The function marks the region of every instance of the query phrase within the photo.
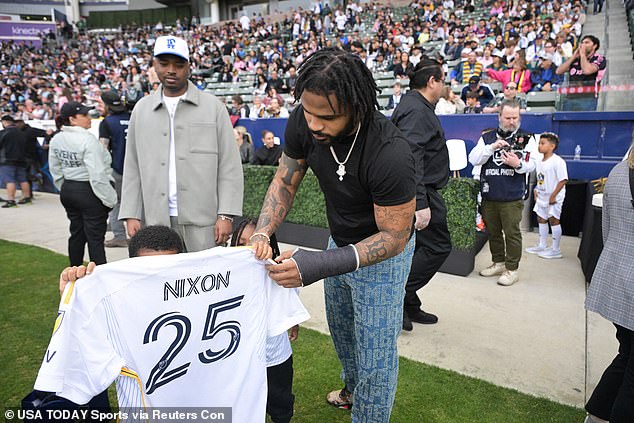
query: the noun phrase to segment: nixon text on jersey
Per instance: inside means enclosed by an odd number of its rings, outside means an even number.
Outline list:
[[[220,272],[215,274],[200,275],[193,277],[189,277],[181,279],[177,279],[172,282],[164,282],[164,301],[168,301],[173,298],[173,299],[188,297],[192,295],[198,295],[206,292],[228,288],[230,283],[230,275],[231,271],[227,271],[224,275]]]

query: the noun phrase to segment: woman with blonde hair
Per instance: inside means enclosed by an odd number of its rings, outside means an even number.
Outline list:
[[[242,164],[246,164],[250,163],[253,158],[254,152],[251,136],[247,131],[244,126],[236,126],[234,129],[234,134],[237,145],[240,153],[241,159]]]

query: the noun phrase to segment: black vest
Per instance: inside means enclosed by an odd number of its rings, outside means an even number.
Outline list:
[[[486,163],[482,165],[480,177],[481,187],[481,191],[483,199],[491,201],[501,201],[505,202],[523,199],[526,192],[527,182],[526,184],[527,175],[516,172],[514,168],[504,164],[501,159],[501,150],[496,150]],[[486,146],[492,144],[498,140],[497,130],[492,130],[483,134],[482,138]],[[523,161],[527,161],[530,153],[521,150]],[[526,133],[521,127],[516,133]]]

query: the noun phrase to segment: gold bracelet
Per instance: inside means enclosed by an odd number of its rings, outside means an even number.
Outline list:
[[[249,241],[251,241],[254,237],[258,236],[262,236],[266,238],[267,241],[270,245],[270,238],[266,233],[260,232],[256,232],[250,236]]]
[[[218,217],[219,219],[228,221],[233,222],[234,220],[234,218],[230,216],[224,215],[218,215]]]

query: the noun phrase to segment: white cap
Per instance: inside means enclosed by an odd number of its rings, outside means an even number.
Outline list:
[[[553,54],[545,52],[541,52],[539,56],[542,60],[548,60],[552,61],[553,59]]]
[[[161,36],[157,38],[154,47],[154,55],[155,57],[160,55],[167,54],[175,55],[189,61],[189,49],[186,41],[181,38],[169,35],[171,36]]]

